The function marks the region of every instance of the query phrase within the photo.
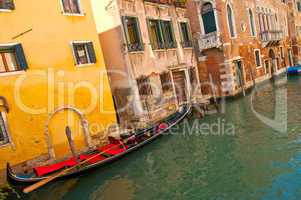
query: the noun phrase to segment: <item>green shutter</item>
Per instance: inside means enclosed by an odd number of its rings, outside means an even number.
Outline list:
[[[143,42],[142,37],[140,26],[139,19],[137,18],[135,18],[136,22],[135,25],[136,23],[136,27],[139,40],[139,47],[140,45],[139,50],[144,50]]]
[[[215,32],[217,30],[216,27],[215,16],[213,11],[207,13],[202,15],[202,16],[204,27],[205,34],[212,33],[210,32]]]
[[[94,42],[89,42],[88,44],[87,42],[87,47],[89,55],[90,61],[92,63],[96,63],[96,57],[94,48],[93,43]]]
[[[177,42],[175,36],[174,28],[172,20],[169,22],[171,26],[171,30],[172,38],[174,44],[173,47],[176,48],[177,46]]]
[[[20,67],[22,70],[26,70],[28,67],[26,59],[24,53],[23,49],[21,44],[18,44],[14,46],[14,51],[15,49],[17,59]]]
[[[126,41],[125,41],[128,45],[129,43],[129,36],[127,28],[127,22],[126,21],[127,17],[126,16],[122,16],[122,17],[121,21],[122,19],[123,28],[125,36]]]

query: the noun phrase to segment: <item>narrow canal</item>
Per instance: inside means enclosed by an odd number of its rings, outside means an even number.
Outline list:
[[[58,181],[47,186],[40,190],[22,198],[30,200],[51,200],[55,199],[72,200],[105,200],[127,200],[134,199],[141,200],[168,199],[173,200],[177,199],[220,200],[297,200],[301,199],[301,92],[301,78],[296,77],[287,81],[283,77],[276,86],[268,83],[258,89],[257,93],[250,94],[246,97],[233,100],[227,100],[224,113],[212,115],[202,119],[192,118],[182,124],[178,130],[173,130],[173,134],[166,135],[153,143],[108,166],[98,169],[78,178],[65,181]],[[187,124],[194,125],[194,129],[189,129]]]

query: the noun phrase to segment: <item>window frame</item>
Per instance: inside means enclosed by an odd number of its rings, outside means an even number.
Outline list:
[[[125,38],[126,46],[128,50],[128,52],[137,52],[144,51],[144,47],[143,38],[141,31],[140,22],[138,17],[137,16],[133,16],[125,15],[121,17],[123,32]],[[129,18],[135,19],[135,23],[137,31],[137,35],[139,42],[138,47],[134,48],[131,46],[132,45],[134,45],[130,43],[129,38],[128,25],[125,20],[127,20]]]
[[[256,25],[254,13],[252,9],[250,8],[248,9],[249,23],[250,29],[250,33],[252,37],[256,37],[257,35]]]
[[[232,5],[231,6],[228,2],[228,4],[226,4],[226,10],[227,20],[229,35],[231,39],[233,39],[237,38],[237,32],[236,27],[235,16],[234,11]],[[232,27],[233,28],[230,28],[229,13],[230,15],[229,11],[229,7],[231,11],[231,21]],[[232,32],[231,29],[233,29],[233,34],[232,36]]]
[[[207,1],[202,4],[200,8],[200,16],[202,23],[202,30],[204,35],[211,34],[217,32],[219,32],[219,27],[217,26],[218,22],[218,19],[216,14],[215,7],[214,3],[210,1]],[[210,26],[206,24],[204,19],[209,16],[209,13],[212,15],[210,16],[214,18],[214,27],[213,26],[211,27]],[[211,8],[209,11],[205,12],[204,11],[204,6],[209,5],[212,7]],[[213,28],[215,29],[211,30],[211,28]]]
[[[13,144],[12,143],[10,136],[9,128],[8,126],[7,119],[5,111],[0,111],[0,120],[3,120],[3,125],[2,127],[0,123],[0,130],[1,128],[3,132],[4,130],[3,137],[7,140],[3,142],[0,142],[0,148],[3,147]]]
[[[171,75],[169,71],[165,71],[159,74],[159,76],[161,85],[162,93],[165,94],[173,91],[172,79]],[[168,83],[164,83],[165,80],[166,82],[165,76],[168,76]]]
[[[12,4],[13,7],[11,8],[0,8],[0,13],[3,12],[12,12],[15,8],[15,4],[14,0],[11,0]]]
[[[147,19],[148,32],[151,44],[152,50],[161,50],[165,49],[165,44],[164,37],[160,21],[161,21],[160,19],[148,18]],[[158,47],[157,48],[155,47],[154,46],[151,35],[151,24],[149,24],[153,21],[156,21],[157,24],[159,29],[159,33],[157,34],[160,34],[156,36],[159,37],[156,39],[161,40],[162,44],[158,43]]]
[[[85,16],[85,14],[82,8],[81,4],[81,0],[76,0],[78,5],[79,13],[73,13],[65,12],[65,9],[63,1],[65,0],[60,0],[62,14],[66,16]]]
[[[261,53],[260,49],[254,49],[254,56],[255,60],[256,68],[260,68],[263,67],[262,64]],[[257,60],[256,52],[259,52],[258,56],[259,54],[259,61],[260,65],[258,65]]]
[[[181,39],[181,44],[183,48],[191,48],[193,47],[193,43],[191,29],[189,21],[180,21],[178,22],[180,31]],[[188,38],[189,41],[184,41],[184,35],[182,27],[182,24],[185,24],[187,30],[187,34]]]
[[[0,45],[0,59],[2,59],[2,55],[1,55],[4,51],[4,53],[9,53],[9,51],[13,51],[15,58],[15,60],[17,64],[18,70],[10,71],[0,72],[0,77],[4,75],[4,76],[8,75],[21,73],[26,71],[28,69],[28,65],[24,50],[23,51],[23,47],[21,43],[1,43]],[[19,54],[17,52],[17,47],[19,47]],[[21,55],[20,54],[21,52],[23,54]],[[20,55],[21,56],[23,57],[21,59]],[[22,60],[20,63],[20,59]],[[21,47],[21,51],[20,49]],[[8,67],[7,65],[6,67]]]
[[[165,49],[176,49],[177,47],[177,41],[175,35],[174,27],[173,25],[173,21],[171,19],[165,20],[160,20],[160,24],[162,31],[163,35],[164,45]],[[167,34],[166,32],[164,23],[168,23],[170,25],[172,40],[173,40],[172,43],[174,45],[170,46],[168,41],[167,43]]]
[[[285,59],[285,55],[284,48],[283,46],[279,46],[280,53],[280,57],[282,60]]]
[[[89,63],[81,64],[78,62],[74,46],[74,44],[82,44],[89,45],[87,44],[92,43],[94,45],[93,41],[88,40],[86,41],[71,41],[70,45],[71,45],[73,57],[75,62],[75,66],[78,67],[82,67],[91,65],[95,65],[97,62],[98,61],[92,62],[91,63],[91,59],[88,48],[89,47],[85,46],[85,50],[87,54],[87,58],[88,62]],[[95,61],[96,59],[96,53],[94,48],[93,48],[95,56]]]

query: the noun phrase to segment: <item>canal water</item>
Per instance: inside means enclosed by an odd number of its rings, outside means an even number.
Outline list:
[[[258,87],[257,92],[251,93],[246,97],[226,101],[222,113],[211,115],[203,119],[192,117],[170,133],[137,151],[110,165],[93,171],[80,177],[64,181],[57,181],[27,196],[21,196],[22,199],[33,200],[127,200],[157,200],[161,199],[168,200],[189,200],[193,199],[202,200],[301,200],[301,82],[301,78],[296,77],[288,80],[282,78],[274,84],[268,83]]]

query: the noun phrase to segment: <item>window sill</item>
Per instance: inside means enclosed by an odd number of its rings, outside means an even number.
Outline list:
[[[138,50],[136,51],[128,51],[128,53],[133,54],[143,54],[145,52],[142,50]]]
[[[6,12],[9,13],[13,11],[9,9],[0,9],[0,13],[2,12]]]
[[[80,68],[85,67],[91,66],[97,64],[95,63],[89,63],[85,64],[76,64],[75,66]]]
[[[3,148],[9,147],[13,147],[13,143],[12,145],[9,141],[8,143],[2,144],[0,144],[0,149]]]
[[[181,47],[184,49],[190,50],[194,48],[192,47]]]
[[[176,46],[175,48],[168,48],[165,50],[170,51],[176,51],[177,50]]]
[[[82,17],[86,15],[85,13],[67,13],[63,12],[62,14],[65,16],[75,16]]]
[[[2,72],[0,73],[0,77],[4,77],[13,76],[25,74],[25,71],[23,70],[19,71],[7,72]]]
[[[154,52],[165,52],[167,50],[165,49],[153,49]]]

